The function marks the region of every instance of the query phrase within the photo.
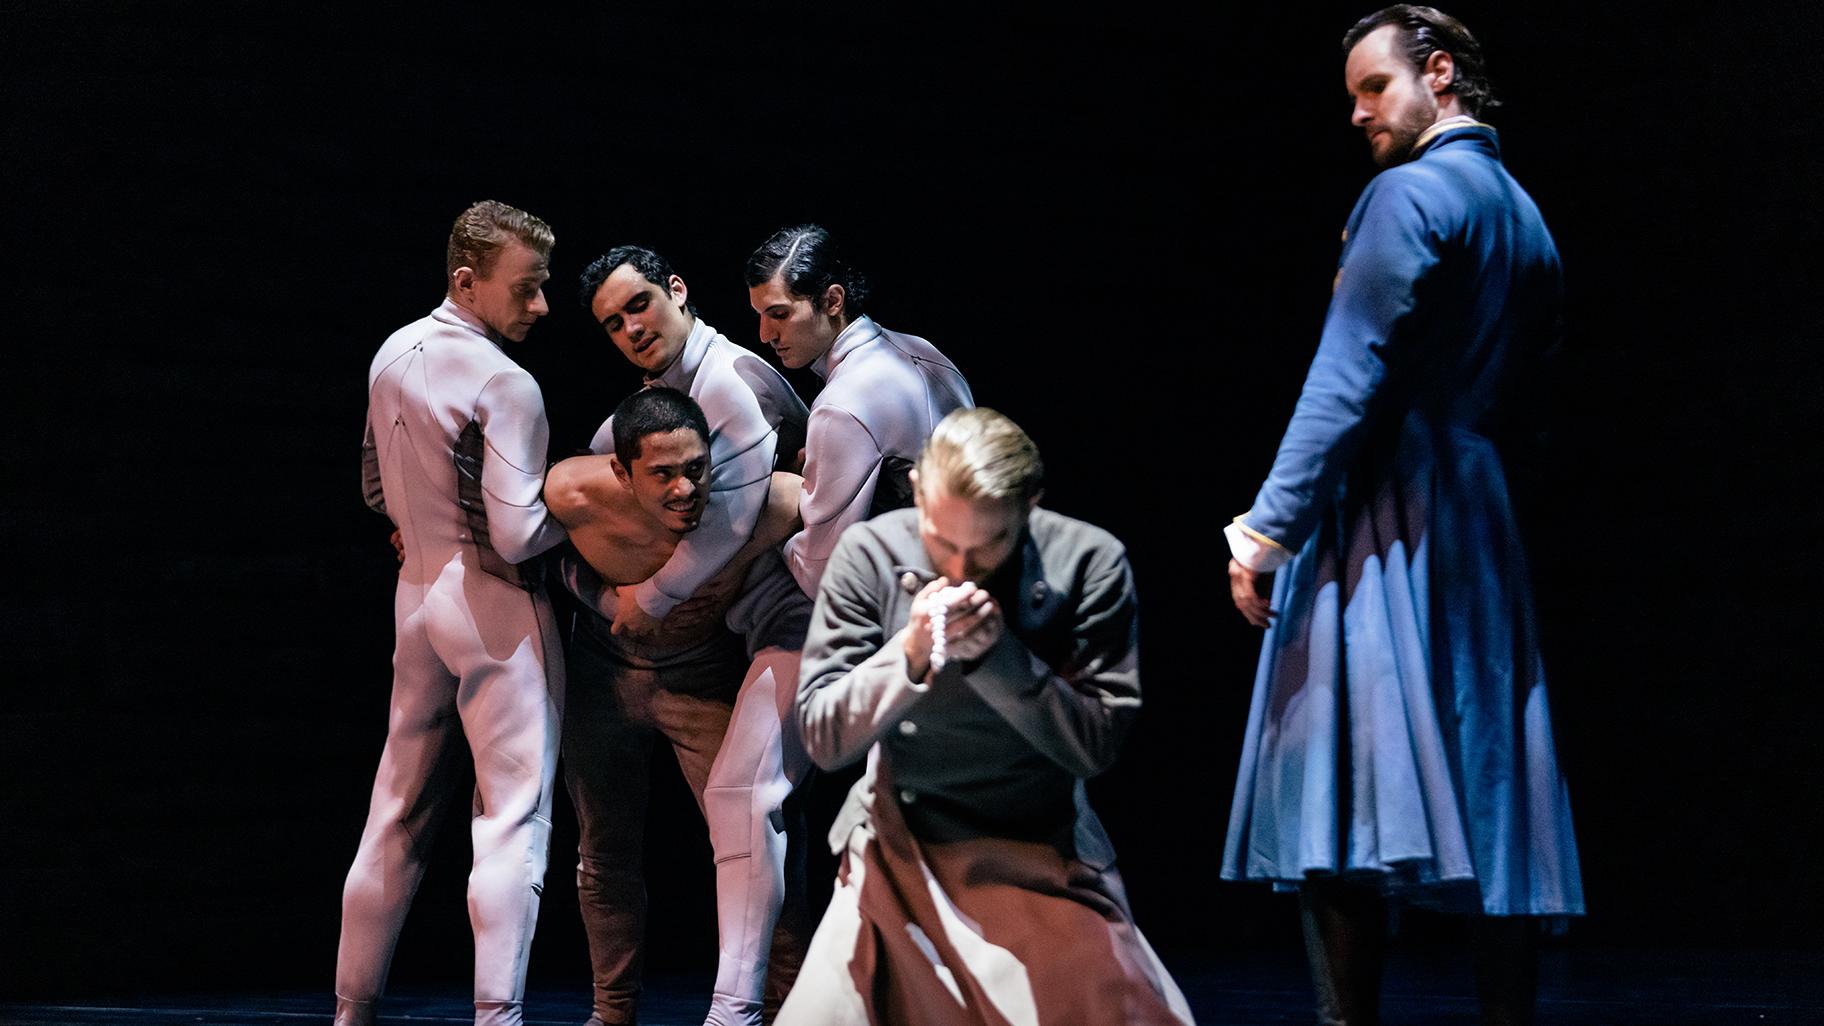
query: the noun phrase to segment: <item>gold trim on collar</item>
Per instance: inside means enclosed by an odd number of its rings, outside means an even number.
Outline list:
[[[1467,115],[1457,115],[1434,123],[1423,132],[1414,143],[1413,150],[1415,157],[1419,154],[1438,136],[1446,132],[1461,128],[1479,127],[1493,130],[1493,126],[1479,121]]]

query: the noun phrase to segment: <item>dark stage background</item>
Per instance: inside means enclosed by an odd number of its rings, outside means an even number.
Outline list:
[[[8,217],[4,642],[10,683],[0,694],[0,996],[81,995],[160,988],[331,986],[341,880],[358,836],[386,719],[392,565],[386,525],[359,502],[357,465],[367,363],[384,335],[436,305],[447,224],[468,202],[491,196],[536,211],[557,229],[551,314],[513,354],[544,384],[558,456],[579,445],[637,379],[573,303],[575,274],[610,244],[641,241],[669,255],[709,322],[755,345],[740,263],[773,228],[815,218],[846,238],[875,276],[879,321],[932,339],[962,366],[980,399],[1027,425],[1051,462],[1048,505],[1109,527],[1129,542],[1144,597],[1147,710],[1120,766],[1093,788],[1122,856],[1140,923],[1168,955],[1298,949],[1288,901],[1210,878],[1219,857],[1258,639],[1229,607],[1219,532],[1262,478],[1314,347],[1345,214],[1373,169],[1347,118],[1336,39],[1368,5],[1196,17],[1136,4],[1016,15],[986,4],[958,8],[691,4],[441,7],[433,13],[106,3],[8,4],[3,36]],[[1510,167],[1537,199],[1561,244],[1571,292],[1572,332],[1557,374],[1549,458],[1528,488],[1558,735],[1581,837],[1591,913],[1562,943],[1593,948],[1816,947],[1820,944],[1819,572],[1818,455],[1819,18],[1813,5],[1759,5],[1694,20],[1564,4],[1453,7],[1483,38],[1507,106],[1495,112]],[[714,944],[707,843],[680,781],[666,777],[653,828],[653,964],[708,968]],[[452,823],[400,946],[396,983],[467,978],[466,832]],[[582,984],[587,974],[571,879],[574,827],[562,805],[533,965],[534,981]]]

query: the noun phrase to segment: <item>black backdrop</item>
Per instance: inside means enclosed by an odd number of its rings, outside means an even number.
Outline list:
[[[384,524],[359,504],[356,467],[366,363],[384,335],[437,303],[447,223],[469,201],[498,197],[555,225],[553,313],[514,354],[544,385],[558,454],[580,445],[635,378],[573,304],[575,274],[610,244],[641,241],[669,255],[708,321],[752,344],[740,261],[773,228],[814,218],[846,238],[875,276],[880,321],[933,339],[962,366],[980,399],[1027,425],[1051,461],[1048,505],[1108,526],[1130,543],[1145,604],[1146,713],[1118,768],[1094,784],[1145,928],[1167,952],[1295,949],[1291,907],[1260,890],[1214,883],[1257,642],[1227,603],[1219,527],[1252,498],[1315,344],[1344,215],[1373,168],[1346,117],[1336,40],[1362,8],[1333,6],[1275,16],[1118,5],[1095,11],[833,5],[454,5],[413,13],[80,2],[9,5],[4,36],[7,276],[4,687],[0,692],[0,985],[4,996],[220,986],[330,986],[341,879],[357,838],[386,719],[392,562]],[[1817,946],[1818,698],[1818,451],[1819,17],[1798,4],[1692,19],[1559,4],[1454,7],[1483,36],[1506,106],[1495,112],[1510,167],[1540,203],[1565,255],[1573,317],[1533,536],[1560,744],[1583,846],[1591,914],[1568,944],[1645,947]],[[714,958],[707,847],[680,783],[667,778],[654,832],[654,963],[706,967]],[[449,829],[401,946],[398,981],[467,978],[464,831]],[[558,825],[533,979],[584,982],[566,819]]]

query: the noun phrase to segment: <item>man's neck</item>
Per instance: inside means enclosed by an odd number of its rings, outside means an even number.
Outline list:
[[[667,373],[680,361],[684,359],[689,345],[690,338],[696,333],[698,321],[696,316],[686,311],[686,328],[684,341],[678,347],[672,360],[663,367],[655,370],[646,376],[649,380],[655,380]]]
[[[831,364],[836,358],[838,349],[843,343],[844,336],[861,318],[850,320],[844,315],[838,315],[832,318],[833,333],[830,345],[810,363],[810,368],[821,377],[827,378],[831,370]]]
[[[446,300],[462,320],[491,341],[498,345],[503,344],[505,340],[494,332],[472,309],[467,306],[453,293],[446,293]]]
[[[639,505],[632,494],[623,487],[616,495],[610,511],[613,526],[612,533],[619,543],[612,554],[600,557],[609,566],[597,568],[614,571],[603,576],[616,587],[640,583],[663,567],[687,532],[672,530]]]
[[[1446,117],[1441,117],[1421,133],[1414,143],[1410,159],[1417,159],[1440,134],[1459,128],[1472,127],[1481,123],[1467,114],[1457,113]]]

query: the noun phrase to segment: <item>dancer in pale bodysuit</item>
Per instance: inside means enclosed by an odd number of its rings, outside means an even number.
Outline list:
[[[363,834],[345,885],[335,987],[337,1026],[371,1025],[401,927],[425,866],[425,843],[441,813],[470,803],[471,788],[451,777],[458,745],[468,744],[475,770],[469,908],[474,932],[476,1022],[511,1026],[519,1023],[530,947],[546,863],[564,684],[562,656],[550,605],[538,586],[539,576],[518,566],[564,540],[540,498],[548,433],[538,385],[502,350],[503,342],[523,342],[533,322],[549,311],[542,293],[553,236],[544,221],[491,200],[474,205],[456,220],[448,244],[448,293],[440,307],[389,336],[371,364],[363,464],[366,501],[396,524],[401,563],[394,605],[396,641],[389,725]]]

